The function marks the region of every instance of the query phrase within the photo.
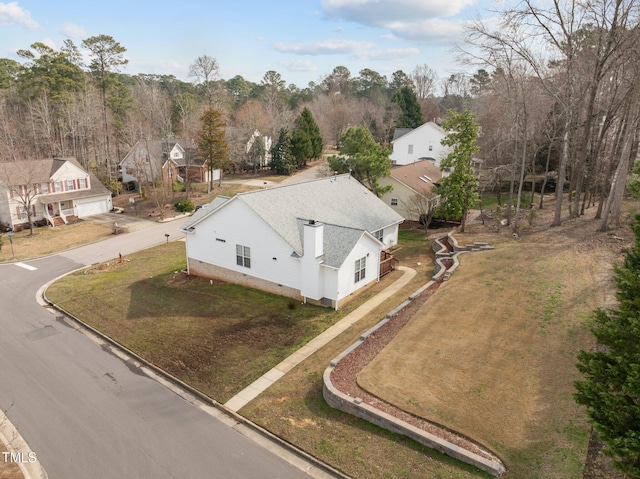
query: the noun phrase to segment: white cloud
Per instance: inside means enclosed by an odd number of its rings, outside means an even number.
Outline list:
[[[32,30],[36,30],[40,27],[36,21],[32,20],[30,12],[19,6],[17,2],[11,2],[9,3],[0,3],[0,26],[9,26],[16,25]]]
[[[88,37],[88,32],[82,27],[71,23],[67,23],[62,25],[60,29],[60,33],[70,38],[75,39],[83,39]]]
[[[329,19],[345,20],[371,27],[388,29],[394,37],[423,42],[450,40],[458,37],[463,28],[464,21],[450,19],[468,7],[475,4],[477,0],[322,0],[322,7],[325,14]]]
[[[324,12],[329,18],[346,20],[370,26],[384,26],[391,21],[411,21],[419,19],[455,16],[465,8],[476,3],[476,0],[347,0],[322,0],[321,5]]]
[[[397,60],[406,58],[420,53],[420,50],[416,48],[402,48],[398,49],[390,49],[370,50],[359,52],[356,56],[361,59],[379,61]]]
[[[375,44],[370,42],[365,42],[345,40],[335,40],[331,39],[322,41],[303,43],[293,43],[289,44],[281,42],[274,43],[274,48],[280,52],[289,53],[293,53],[303,55],[315,55],[354,54],[362,50],[374,48]]]
[[[42,43],[47,46],[54,50],[58,49],[57,48],[56,44],[53,40],[49,38],[44,38],[46,39],[41,40],[41,44]]]
[[[309,60],[307,59],[300,59],[302,60],[297,60],[285,62],[280,62],[280,64],[289,71],[294,72],[314,72],[318,71],[318,67]]]

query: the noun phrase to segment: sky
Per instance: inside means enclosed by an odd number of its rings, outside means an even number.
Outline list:
[[[15,53],[38,41],[59,50],[65,39],[71,39],[77,45],[90,36],[102,34],[110,35],[125,48],[128,62],[120,71],[129,74],[169,74],[187,82],[189,66],[198,56],[207,55],[216,59],[220,68],[219,77],[226,80],[238,75],[258,84],[269,69],[278,72],[287,85],[292,83],[303,89],[311,82],[318,83],[337,66],[346,66],[355,78],[364,67],[374,70],[390,79],[393,72],[402,70],[409,75],[416,66],[426,64],[442,78],[469,69],[455,59],[454,44],[461,39],[465,23],[477,17],[488,18],[493,0],[182,0],[178,2],[162,0],[104,0],[100,1],[74,0],[22,0],[0,3],[0,57],[22,61]]]

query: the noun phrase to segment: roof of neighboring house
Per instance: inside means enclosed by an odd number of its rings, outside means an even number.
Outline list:
[[[440,181],[442,174],[440,169],[432,161],[425,159],[406,165],[391,167],[391,176],[398,181],[421,194],[431,192],[434,184]]]
[[[160,165],[163,165],[168,158],[168,154],[174,147],[177,144],[185,150],[197,150],[197,145],[190,140],[182,139],[163,139],[161,140],[139,140],[121,161],[120,164],[124,163],[137,148],[146,148],[151,158]],[[179,166],[185,165],[184,160],[178,159],[172,159]],[[189,159],[198,164],[202,164],[202,160]]]
[[[81,168],[75,159],[67,158],[51,158],[45,159],[18,161],[11,161],[0,163],[0,180],[7,185],[16,186],[46,182],[68,161],[70,161]]]
[[[350,175],[346,174],[301,183],[260,190],[239,194],[228,200],[215,205],[216,200],[208,207],[200,210],[183,226],[183,230],[187,230],[195,226],[217,210],[234,201],[242,201],[257,214],[280,236],[289,244],[297,255],[303,256],[303,226],[305,222],[312,219],[324,224],[324,263],[336,267],[340,266],[357,241],[367,232],[369,234],[395,224],[402,222],[403,218]]]
[[[413,128],[396,128],[394,131],[393,140],[391,141],[394,141],[404,135],[414,130]]]
[[[395,128],[392,142],[393,142],[405,135],[412,132],[422,129],[427,129],[429,128],[434,129],[439,132],[444,136],[445,132],[437,123],[431,121],[423,124],[416,128]]]
[[[50,181],[57,171],[66,163],[71,163],[84,172],[88,174],[75,158],[70,157],[64,158],[54,158],[4,162],[0,163],[0,181],[7,185],[16,186],[41,183]],[[100,183],[96,178],[95,182]]]
[[[52,193],[44,195],[40,195],[41,202],[50,202],[71,200],[76,199],[111,195],[111,191],[106,188],[98,179],[96,176],[90,173],[89,189],[69,191],[58,193]]]

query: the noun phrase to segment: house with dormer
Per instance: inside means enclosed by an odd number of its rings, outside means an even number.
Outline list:
[[[435,189],[442,177],[442,172],[431,160],[421,160],[410,164],[401,166],[397,165],[392,167],[389,175],[378,180],[380,186],[392,186],[391,190],[382,195],[381,199],[405,219],[412,221],[420,221],[429,217],[440,203],[440,197]]]
[[[122,160],[119,165],[122,183],[148,184],[161,178],[167,185],[177,181],[181,182],[200,183],[209,182],[211,174],[205,162],[198,154],[196,145],[189,140],[144,140],[138,141]],[[219,180],[221,171],[216,168],[213,172],[213,181]]]
[[[54,226],[65,224],[72,220],[111,211],[112,209],[111,193],[94,175],[89,173],[73,158],[53,158],[47,159],[0,163],[0,225],[9,230],[19,230],[29,227],[29,221]]]
[[[193,215],[182,227],[186,240],[187,267],[189,274],[241,284],[309,302],[331,306],[336,309],[358,291],[379,279],[382,274],[394,267],[397,262],[387,250],[398,244],[398,226],[404,219],[350,175],[346,174],[239,194],[231,198],[219,197]]]

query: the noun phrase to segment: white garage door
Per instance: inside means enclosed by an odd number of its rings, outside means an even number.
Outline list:
[[[83,217],[104,213],[109,211],[108,200],[98,200],[90,202],[82,203],[78,203],[77,206],[78,217],[82,218]]]

